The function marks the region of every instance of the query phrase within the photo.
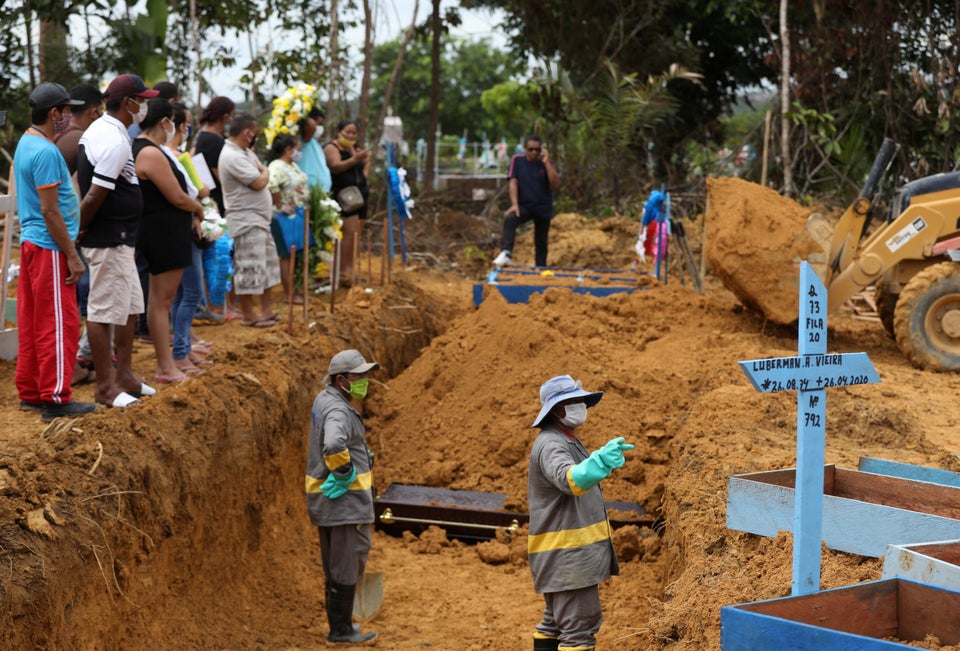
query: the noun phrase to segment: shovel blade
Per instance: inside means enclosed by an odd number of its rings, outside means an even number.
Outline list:
[[[365,573],[357,583],[353,608],[353,616],[361,622],[367,622],[378,613],[383,603],[383,578],[381,573]]]

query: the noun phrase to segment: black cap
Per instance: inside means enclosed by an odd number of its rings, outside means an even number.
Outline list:
[[[82,106],[84,102],[72,99],[69,93],[62,85],[51,82],[43,82],[37,86],[31,94],[29,100],[29,105],[32,110],[48,110],[56,107],[65,105],[74,106]]]

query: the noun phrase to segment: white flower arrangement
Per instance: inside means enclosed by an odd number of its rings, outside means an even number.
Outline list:
[[[216,205],[208,196],[200,202],[204,209],[204,216],[201,222],[200,227],[203,238],[210,242],[214,242],[224,234],[228,222],[220,215]]]
[[[324,278],[329,272],[329,268],[334,259],[335,241],[342,239],[342,210],[339,204],[334,199],[327,197],[320,188],[311,188],[312,223],[319,261],[315,266],[313,272],[315,278]]]
[[[302,84],[288,88],[281,96],[273,100],[273,109],[269,120],[264,130],[268,147],[276,137],[283,134],[299,136],[300,126],[300,121],[307,116],[316,103],[316,96],[317,88],[309,84]]]

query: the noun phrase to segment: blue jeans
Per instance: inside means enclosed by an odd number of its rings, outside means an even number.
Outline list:
[[[191,266],[184,268],[181,282],[172,306],[172,316],[174,337],[172,353],[174,359],[179,360],[186,359],[191,351],[191,331],[192,323],[202,296],[202,251],[194,244],[192,248],[192,262]]]

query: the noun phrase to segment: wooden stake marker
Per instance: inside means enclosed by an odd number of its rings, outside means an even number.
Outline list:
[[[820,590],[821,541],[822,537],[826,414],[826,388],[880,382],[879,376],[865,353],[827,354],[827,290],[807,261],[802,261],[800,273],[798,356],[744,361],[738,363],[756,390],[763,392],[797,390],[797,463],[793,529],[794,541],[792,594],[797,597]]]

